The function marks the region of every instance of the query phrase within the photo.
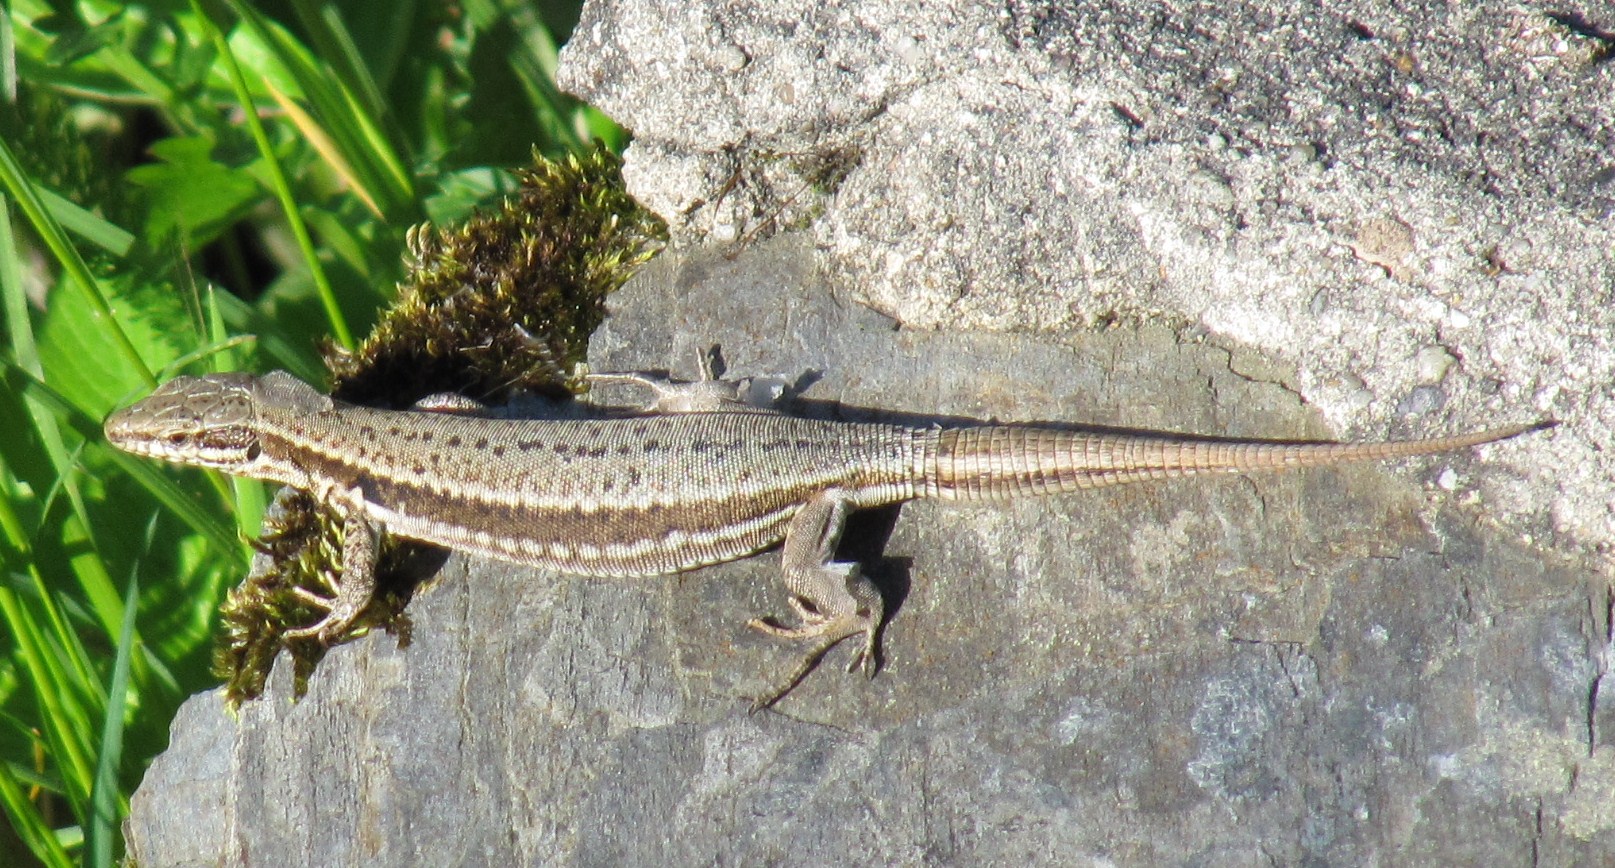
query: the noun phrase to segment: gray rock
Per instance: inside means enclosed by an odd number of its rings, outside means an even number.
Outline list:
[[[668,254],[620,294],[590,356],[597,369],[670,367],[689,377],[697,350],[720,342],[733,374],[778,376],[805,386],[797,412],[925,421],[998,418],[1277,438],[1416,435],[1555,414],[1560,430],[1440,459],[1259,477],[1182,480],[994,507],[916,503],[860,517],[846,543],[894,599],[884,673],[871,682],[841,674],[843,648],[772,713],[747,716],[746,703],[795,663],[797,651],[744,629],[747,617],[784,611],[776,554],[641,583],[561,576],[454,557],[412,606],[414,645],[376,635],[332,651],[294,706],[284,672],[232,722],[212,694],[191,699],[132,804],[127,837],[140,864],[832,863],[1595,864],[1615,859],[1615,703],[1608,704],[1611,430],[1615,417],[1609,164],[1611,65],[1594,57],[1609,12],[1584,9],[1585,20],[1493,5],[1295,13],[1252,5],[1169,12],[1144,4],[673,4],[592,4],[565,54],[563,80],[634,128],[630,180],[688,242],[734,239],[732,260],[706,249]],[[786,223],[806,231],[763,241]]]
[[[1607,707],[1595,703],[1609,595],[1585,565],[1517,545],[1483,524],[1487,502],[1469,505],[1495,456],[1538,448],[1529,439],[1429,461],[1249,478],[1206,478],[995,506],[918,503],[858,520],[847,544],[900,603],[887,632],[888,666],[873,682],[840,673],[841,650],[773,712],[748,717],[746,703],[791,667],[798,651],[744,629],[746,617],[783,610],[775,553],[667,579],[615,583],[451,558],[436,585],[413,603],[414,645],[375,635],[331,652],[301,703],[290,705],[285,671],[231,722],[213,694],[191,699],[133,803],[129,841],[142,864],[744,864],[813,861],[871,863],[1111,860],[1118,863],[1385,862],[1593,861],[1615,844]],[[909,420],[997,417],[1281,437],[1318,436],[1323,426],[1287,389],[1237,374],[1228,349],[1155,327],[1034,335],[908,331],[827,291],[808,246],[792,238],[757,245],[739,258],[665,259],[624,291],[594,347],[602,369],[658,367],[669,358],[690,377],[698,348],[720,341],[734,373],[819,376],[805,389],[804,412],[854,416],[875,405]],[[1433,492],[1433,479],[1455,467],[1467,481],[1456,494]]]

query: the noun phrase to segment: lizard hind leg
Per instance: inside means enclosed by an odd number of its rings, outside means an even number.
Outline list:
[[[829,489],[813,496],[792,518],[783,546],[783,574],[791,605],[801,620],[800,626],[787,626],[772,617],[755,619],[748,626],[769,635],[788,640],[812,639],[817,641],[798,667],[774,690],[754,702],[753,711],[769,707],[785,696],[811,672],[830,649],[849,637],[864,636],[864,645],[854,653],[848,672],[861,668],[871,678],[878,667],[878,632],[884,616],[884,601],[879,591],[855,563],[834,561],[834,554],[852,506],[849,495],[838,489]]]

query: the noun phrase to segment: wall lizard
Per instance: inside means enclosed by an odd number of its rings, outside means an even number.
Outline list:
[[[989,501],[1213,472],[1245,472],[1433,454],[1500,440],[1544,426],[1537,423],[1413,441],[1294,444],[1097,433],[1014,425],[924,428],[800,418],[739,401],[737,381],[666,382],[643,374],[596,375],[595,381],[632,381],[655,388],[658,398],[639,415],[555,420],[494,418],[457,412],[391,411],[339,403],[282,371],[257,377],[240,373],[177,378],[105,421],[109,442],[131,453],[270,481],[309,491],[341,515],[345,531],[338,591],[321,621],[286,635],[331,641],[356,619],[373,595],[377,532],[383,528],[396,535],[519,564],[587,575],[624,577],[668,574],[746,556],[782,542],[783,580],[800,623],[792,627],[772,618],[753,619],[750,626],[780,638],[818,640],[799,669],[759,707],[783,697],[838,641],[863,636],[851,666],[873,675],[884,608],[881,594],[854,564],[833,559],[849,511],[921,498]]]

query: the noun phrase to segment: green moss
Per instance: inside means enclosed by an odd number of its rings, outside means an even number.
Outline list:
[[[477,214],[461,226],[444,230],[421,228],[412,234],[413,264],[395,302],[361,346],[351,354],[328,348],[325,358],[333,376],[333,397],[352,403],[403,409],[432,394],[452,392],[497,405],[519,390],[564,396],[576,390],[570,372],[585,359],[589,337],[604,318],[604,300],[666,244],[666,225],[625,193],[618,156],[599,146],[590,154],[555,163],[537,157],[535,167],[522,171],[520,190],[500,207]],[[308,495],[282,496],[281,507],[268,521],[255,568],[223,606],[224,631],[214,662],[232,705],[260,694],[288,631],[316,622],[325,612],[306,600],[307,594],[330,598],[341,550],[341,522]],[[441,549],[384,537],[379,559],[377,597],[338,643],[382,627],[408,640],[409,624],[404,611],[427,561],[441,561]],[[297,696],[327,649],[315,640],[295,640],[290,645]]]
[[[604,298],[661,249],[666,239],[666,225],[628,196],[621,182],[619,157],[599,147],[593,153],[561,162],[538,160],[534,168],[521,172],[521,190],[499,210],[477,215],[462,226],[448,230],[421,229],[412,235],[413,265],[395,304],[354,354],[326,353],[333,376],[333,396],[341,400],[401,408],[433,393],[454,392],[490,403],[502,402],[514,389],[556,393],[568,390],[567,373],[585,358],[589,336],[604,318]]]

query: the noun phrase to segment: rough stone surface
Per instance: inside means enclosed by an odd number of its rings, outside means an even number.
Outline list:
[[[1596,702],[1609,603],[1607,581],[1588,563],[1516,545],[1489,522],[1491,484],[1543,447],[1538,437],[1429,461],[1261,477],[1182,480],[995,507],[921,503],[860,518],[847,544],[899,603],[887,635],[888,668],[873,682],[840,673],[841,651],[773,713],[747,717],[746,703],[791,667],[796,650],[745,630],[746,617],[783,610],[776,554],[636,584],[568,577],[451,557],[437,584],[412,604],[416,641],[407,649],[380,635],[332,651],[301,704],[289,704],[285,673],[233,723],[212,694],[191,699],[133,804],[129,838],[143,864],[746,864],[812,861],[876,864],[1105,861],[1123,864],[1376,863],[1583,863],[1615,852],[1609,708]],[[722,342],[733,371],[807,382],[802,412],[853,415],[874,404],[912,421],[994,417],[1280,437],[1318,436],[1324,427],[1286,388],[1237,373],[1227,347],[1155,326],[1047,335],[907,331],[826,291],[808,245],[785,238],[755,245],[738,259],[670,257],[624,291],[594,347],[603,367],[654,367],[667,358],[687,377],[705,341]]]
[[[1260,477],[1184,480],[990,507],[921,503],[860,517],[846,541],[895,602],[885,672],[872,682],[842,674],[843,648],[774,713],[746,716],[746,702],[793,665],[795,651],[744,629],[745,618],[784,610],[777,553],[644,583],[571,578],[454,557],[413,605],[414,645],[377,635],[332,651],[302,703],[291,705],[284,671],[232,721],[212,694],[188,702],[132,805],[127,837],[140,864],[1294,864],[1601,864],[1615,859],[1615,722],[1608,691],[1612,485],[1611,140],[1608,8],[1553,13],[1485,4],[1271,10],[1265,8],[932,3],[591,5],[564,59],[564,80],[636,130],[629,166],[637,194],[677,221],[684,240],[731,241],[732,260],[708,250],[670,253],[620,295],[591,355],[597,368],[692,367],[699,347],[721,342],[733,373],[779,375],[804,386],[798,412],[855,416],[874,406],[914,422],[993,418],[1272,438],[1413,435],[1556,415],[1560,430],[1441,459]],[[785,223],[806,231],[764,240]]]

